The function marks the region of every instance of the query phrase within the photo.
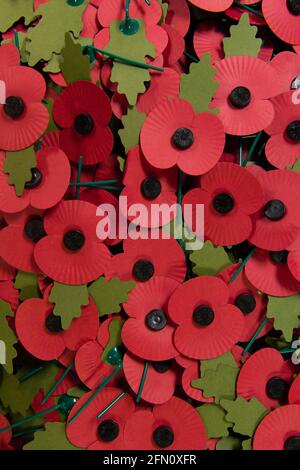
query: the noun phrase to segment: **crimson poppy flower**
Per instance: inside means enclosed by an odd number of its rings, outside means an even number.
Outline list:
[[[24,191],[21,196],[17,196],[14,187],[9,184],[9,176],[4,172],[5,156],[4,152],[0,152],[0,209],[9,213],[19,212],[29,206],[34,208],[43,210],[53,206],[61,200],[68,188],[70,177],[70,167],[69,162],[64,152],[57,148],[52,147],[47,147],[37,153],[37,166],[31,170],[32,176],[31,180],[26,183]],[[56,170],[59,166],[59,171]]]
[[[8,303],[11,307],[13,311],[15,311],[18,305],[19,301],[19,292],[14,286],[13,282],[11,280],[7,280],[5,281],[0,281],[0,299]]]
[[[111,108],[109,99],[102,89],[92,83],[85,81],[77,81],[72,83],[66,88],[61,93],[55,100],[53,108],[53,116],[57,124],[63,129],[60,134],[60,145],[71,161],[78,162],[80,156],[82,156],[84,165],[91,165],[103,161],[111,152],[113,145],[113,136],[108,126],[111,116]]]
[[[95,180],[98,181],[114,179],[118,179],[121,181],[123,175],[120,169],[119,161],[118,160],[116,155],[109,155],[99,164],[96,170],[95,175]]]
[[[237,381],[237,394],[248,400],[254,397],[258,399],[267,409],[275,409],[279,404],[283,404],[287,402],[288,390],[293,377],[293,369],[290,361],[285,361],[282,356],[277,350],[270,348],[265,348],[258,351],[248,358],[241,369]]]
[[[67,437],[72,444],[78,447],[90,450],[122,450],[127,448],[127,441],[125,435],[125,428],[126,424],[135,411],[135,405],[133,399],[127,394],[105,413],[101,419],[97,419],[97,415],[117,397],[123,391],[120,389],[106,386],[84,410],[72,424],[67,423],[66,430]],[[73,408],[69,416],[69,420],[87,401],[94,392],[90,392],[80,398]]]
[[[4,432],[0,432],[0,450],[13,450],[13,449],[10,445],[10,443],[12,439],[12,430],[9,430]],[[10,424],[6,417],[4,415],[0,414],[0,430],[9,426],[10,426]]]
[[[0,69],[10,67],[18,66],[20,63],[20,58],[18,49],[15,45],[11,43],[6,43],[8,44],[2,44],[0,48]]]
[[[253,5],[252,8],[262,16],[259,16],[253,12],[247,11],[249,19],[249,23],[252,25],[257,25],[261,26],[267,24],[261,13],[261,4],[256,1],[258,0],[242,0],[238,3],[245,5]],[[238,22],[242,15],[246,13],[245,8],[234,3],[233,3],[231,7],[225,11],[226,16]]]
[[[177,186],[177,169],[163,170],[158,170],[150,166],[143,156],[139,147],[136,147],[129,151],[126,161],[126,169],[124,175],[123,183],[125,187],[120,195],[127,197],[127,203],[129,207],[135,204],[143,204],[147,209],[147,213],[151,214],[152,204],[160,205],[165,203],[170,207],[177,203],[177,198],[176,194]],[[166,225],[176,217],[177,211],[169,211],[164,215],[162,211],[156,221],[154,217],[145,216],[140,222],[141,227],[158,227]],[[128,215],[128,219],[132,221],[135,217]],[[123,214],[126,218],[127,212]],[[123,207],[121,204],[121,211]]]
[[[195,114],[192,106],[189,102],[175,97],[173,100],[162,102],[148,115],[142,127],[140,139],[141,139],[141,146],[146,159],[151,165],[157,168],[164,169],[170,168],[176,165],[184,172],[191,175],[198,175],[206,173],[217,163],[221,156],[224,148],[225,140],[224,130],[221,122],[217,117],[209,113],[205,113]]]
[[[211,403],[213,402],[213,398],[205,398],[203,395],[203,391],[199,389],[195,388],[191,385],[192,381],[198,379],[200,376],[200,365],[199,361],[187,358],[179,354],[175,359],[178,364],[184,369],[182,373],[181,380],[181,384],[184,391],[189,397],[200,402]]]
[[[174,337],[174,343],[179,352],[188,357],[194,359],[210,359],[220,355],[230,350],[233,345],[238,341],[243,331],[245,323],[245,319],[239,308],[229,303],[229,289],[223,280],[210,276],[204,276],[192,279],[179,286],[171,296],[168,305],[168,312],[172,321],[178,325]]]
[[[270,65],[255,57],[245,56],[235,56],[219,61],[215,64],[217,71],[215,78],[220,85],[215,94],[210,107],[221,109],[218,115],[223,123],[226,133],[240,136],[247,135],[263,130],[270,125],[274,117],[274,111],[273,106],[269,99],[278,93],[276,73]]]
[[[234,0],[190,0],[191,3],[197,7],[211,12],[219,12],[223,11],[227,9],[232,5],[233,1]]]
[[[168,450],[204,450],[206,446],[206,433],[205,428],[200,416],[190,404],[176,397],[172,397],[167,403],[154,406],[152,411],[148,410],[138,410],[128,419],[125,427],[124,434],[127,449],[132,450],[159,450],[163,449]]]
[[[122,340],[127,349],[135,355],[141,358],[152,361],[165,361],[173,358],[179,354],[173,344],[173,336],[175,329],[173,325],[170,321],[166,310],[169,298],[179,284],[176,280],[155,276],[146,284],[141,283],[129,294],[128,301],[123,306],[124,310],[130,318],[126,321],[122,329]]]
[[[263,201],[262,194],[262,190],[256,176],[251,174],[248,170],[232,163],[220,162],[209,172],[201,178],[201,189],[193,189],[186,194],[183,199],[183,211],[186,222],[191,228],[194,233],[197,233],[197,222],[196,217],[197,213],[194,209],[191,215],[187,208],[189,204],[192,208],[199,204],[204,204],[204,211],[205,225],[204,230],[205,238],[210,240],[217,245],[232,245],[240,243],[247,239],[252,231],[252,223],[250,215],[256,212],[261,206]],[[249,187],[254,188],[249,195]]]
[[[165,0],[168,5],[168,9],[165,21],[165,24],[172,26],[176,30],[184,37],[188,31],[190,24],[190,11],[187,3],[180,0]]]
[[[278,54],[272,59],[271,63],[272,67],[276,70],[278,77],[279,82],[278,87],[278,93],[284,93],[291,90],[297,90],[300,86],[300,56],[290,51],[285,51]]]
[[[300,223],[300,209],[297,202],[300,186],[300,178],[298,174],[294,172],[285,170],[272,170],[274,171],[261,172],[255,176],[263,191],[263,198],[261,208],[259,211],[252,215],[253,227],[253,231],[249,239],[250,242],[262,249],[276,251],[287,249],[295,239],[299,231]]]
[[[290,388],[288,397],[290,405],[291,404],[300,404],[300,374],[298,374],[298,375],[292,383]]]
[[[96,231],[97,220],[96,213],[96,206],[88,202],[82,201],[63,201],[54,208],[48,211],[44,219],[44,227],[46,236],[37,243],[35,247],[34,254],[35,260],[41,271],[48,276],[59,282],[73,284],[77,285],[86,283],[94,280],[102,274],[107,267],[111,258],[109,251],[101,241],[97,238]]]
[[[55,398],[52,396],[48,398],[46,403],[43,406],[41,402],[44,398],[45,394],[41,389],[36,395],[33,400],[31,404],[32,409],[35,414],[41,412],[48,410],[51,407],[55,406],[56,404]],[[52,411],[52,412],[45,414],[43,419],[45,423],[52,422],[60,422],[62,421],[62,417],[60,415],[57,410]]]
[[[183,36],[173,27],[169,25],[165,24],[161,26],[168,35],[168,42],[167,46],[163,52],[164,62],[166,66],[171,67],[176,65],[176,64],[183,54],[185,47],[185,41]]]
[[[209,19],[198,24],[194,34],[193,41],[193,46],[198,58],[201,59],[205,53],[209,52],[211,57],[212,62],[224,59],[225,55],[223,46],[223,42],[225,35],[224,27],[223,24],[218,22],[214,19]]]
[[[272,100],[275,112],[275,117],[271,124],[265,131],[265,132],[271,136],[266,145],[265,150],[266,157],[271,164],[277,168],[283,169],[288,166],[294,164],[300,154],[300,104],[293,103],[293,92],[289,91],[274,98]],[[300,65],[300,57],[299,59],[299,67]]]
[[[287,405],[276,409],[265,416],[258,426],[254,435],[253,442],[253,450],[300,450],[300,405]]]
[[[245,275],[244,271],[236,278],[234,282],[230,283],[230,279],[238,267],[238,265],[234,265],[221,272],[219,275],[229,287],[229,302],[237,306],[245,316],[245,324],[244,329],[239,339],[240,342],[246,342],[250,341],[265,317],[267,301],[266,296],[260,294],[248,280]],[[262,330],[257,337],[263,336],[272,329],[272,322],[270,321]]]
[[[272,0],[263,0],[262,5],[262,9],[265,20],[270,28],[274,33],[274,34],[287,43],[296,45],[300,45],[300,33],[299,24],[300,6],[298,0],[279,0],[277,3]]]
[[[0,68],[0,80],[4,82],[6,86],[6,100],[5,104],[0,104],[0,148],[4,150],[16,151],[32,145],[44,132],[48,125],[49,117],[47,109],[41,102],[44,97],[46,89],[45,81],[40,73],[29,67],[18,66],[10,67]]]
[[[98,328],[98,312],[93,300],[91,298],[87,306],[82,308],[82,312],[80,317],[73,320],[71,325],[68,330],[62,330],[61,318],[53,314],[53,305],[48,302],[46,298],[42,299],[31,298],[23,302],[19,307],[16,314],[16,329],[19,340],[27,351],[34,356],[42,360],[49,360],[56,359],[64,352],[65,348],[74,351],[78,350],[85,342],[96,337]]]
[[[80,379],[88,388],[93,389],[97,387],[104,378],[109,376],[114,371],[115,367],[108,363],[105,356],[106,352],[106,347],[110,339],[109,326],[113,319],[117,318],[121,321],[120,317],[110,317],[101,324],[97,334],[97,338],[86,342],[80,347],[76,354],[75,361],[75,367],[77,374]],[[114,381],[109,383],[115,385],[119,379],[117,376]]]
[[[185,279],[186,271],[186,265],[184,253],[176,240],[172,238],[168,239],[133,239],[129,238],[123,241],[123,248],[124,252],[113,257],[105,271],[105,276],[109,279],[114,277],[118,277],[123,281],[127,281],[133,279],[138,283],[142,282],[146,282],[154,276],[161,276],[176,280],[177,282],[181,282]],[[157,236],[162,237],[159,231]]]
[[[287,250],[275,251],[268,251],[256,249],[250,260],[247,263],[245,267],[245,274],[250,283],[262,292],[274,296],[290,296],[299,292],[300,290],[300,282],[292,275],[287,262],[289,253]]]
[[[0,257],[0,281],[6,281],[13,280],[15,277],[15,268],[14,268],[8,264]]]
[[[154,404],[161,404],[167,402],[173,396],[177,380],[178,372],[175,361],[167,360],[169,361],[150,362],[141,396],[144,401]],[[145,362],[141,359],[129,353],[125,353],[123,360],[123,364],[124,374],[130,388],[137,394],[139,389],[144,369]]]
[[[38,272],[39,270],[34,260],[33,253],[34,248],[38,240],[45,236],[45,233],[43,223],[43,212],[29,207],[20,213],[12,214],[6,214],[5,219],[8,225],[0,231],[0,255],[4,261],[14,268],[27,272]]]

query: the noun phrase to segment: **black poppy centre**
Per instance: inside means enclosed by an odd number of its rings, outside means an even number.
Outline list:
[[[295,120],[288,125],[286,129],[286,134],[290,140],[296,143],[299,143],[300,141],[300,120]]]
[[[212,202],[214,208],[219,214],[224,215],[225,215],[232,211],[235,205],[234,199],[233,198],[230,194],[223,192],[218,194],[217,194],[214,198]]]
[[[36,243],[40,240],[45,236],[46,236],[46,233],[44,229],[43,222],[42,218],[37,216],[38,217],[33,217],[29,219],[26,223],[24,227],[24,233],[26,237],[34,243]]]
[[[102,422],[98,427],[98,435],[101,441],[106,442],[110,442],[116,439],[119,435],[120,430],[119,427],[118,423],[110,419],[107,419]]]
[[[25,104],[22,98],[18,96],[10,96],[6,98],[6,101],[3,108],[6,115],[10,117],[12,119],[17,119],[21,117],[25,110]]]
[[[180,150],[186,150],[190,148],[193,145],[194,141],[194,135],[192,131],[188,128],[178,128],[174,133],[172,137],[172,142],[175,147]]]
[[[146,199],[152,200],[156,198],[160,195],[161,191],[161,184],[159,180],[157,178],[153,177],[146,177],[141,184],[141,191],[143,195]]]
[[[85,237],[83,233],[79,230],[70,230],[66,232],[63,238],[63,242],[65,247],[70,251],[74,252],[79,250],[84,246],[85,242]]]
[[[287,7],[290,13],[295,16],[299,16],[300,14],[300,0],[286,0]]]
[[[80,114],[75,117],[74,124],[74,128],[76,132],[83,136],[87,136],[91,134],[95,126],[93,118],[88,114],[84,114]]]
[[[163,329],[164,329],[167,324],[167,318],[163,310],[159,309],[153,309],[147,314],[145,319],[147,327],[151,330],[154,331],[159,331]]]
[[[167,372],[171,367],[171,361],[169,360],[165,360],[167,361],[160,361],[152,362],[152,365],[155,371],[162,374],[163,373]]]
[[[246,107],[250,104],[251,100],[251,93],[249,89],[243,86],[238,86],[232,90],[229,96],[229,101],[231,105],[235,108],[240,109],[242,109]]]
[[[284,446],[284,450],[300,450],[300,435],[298,436],[292,436],[288,438],[285,442]]]
[[[286,396],[288,389],[288,384],[285,380],[280,377],[274,376],[268,380],[266,387],[266,391],[269,398],[276,400],[282,400]]]
[[[133,267],[132,272],[133,275],[135,279],[141,282],[145,282],[149,280],[154,274],[154,266],[151,261],[143,259],[136,261]]]
[[[285,215],[286,213],[286,209],[285,205],[282,201],[277,199],[274,199],[267,202],[264,207],[264,213],[265,217],[271,221],[278,221],[282,219]]]
[[[250,293],[246,292],[237,296],[235,300],[234,305],[238,307],[245,316],[251,313],[255,310],[256,306],[256,302],[255,297]]]
[[[214,320],[215,316],[213,309],[210,306],[206,305],[200,305],[194,310],[193,315],[193,320],[197,325],[198,326],[202,327],[206,327],[210,325]]]
[[[38,168],[32,168],[31,170],[31,174],[32,176],[30,181],[26,182],[25,187],[25,189],[33,189],[37,187],[41,184],[43,178],[42,174]]]
[[[282,250],[280,251],[272,251],[270,252],[270,256],[272,261],[277,264],[282,265],[287,263],[288,254],[289,254],[287,250]]]
[[[61,321],[61,317],[53,314],[54,313],[50,313],[46,319],[45,324],[46,328],[49,332],[54,334],[61,333],[63,330]]]
[[[155,429],[152,436],[155,443],[159,448],[165,448],[169,447],[173,444],[174,440],[174,433],[172,429],[168,426],[162,425]]]

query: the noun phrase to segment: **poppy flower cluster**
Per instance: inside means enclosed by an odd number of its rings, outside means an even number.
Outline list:
[[[67,2],[36,0],[0,16],[0,81],[0,450],[147,450],[151,451],[254,450],[300,450],[300,205],[300,2],[296,0],[150,0],[71,0]],[[1,361],[3,343],[8,354],[4,365]]]

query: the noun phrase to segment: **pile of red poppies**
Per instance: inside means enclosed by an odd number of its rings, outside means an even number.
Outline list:
[[[66,449],[113,450],[300,450],[300,138],[300,0],[28,0],[20,2],[0,1],[0,306],[0,450],[55,450]],[[151,210],[156,204],[163,208],[155,218]],[[204,222],[200,220],[199,206],[203,208]]]

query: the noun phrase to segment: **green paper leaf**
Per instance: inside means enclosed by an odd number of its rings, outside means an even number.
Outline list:
[[[219,440],[216,445],[216,450],[222,451],[223,450],[231,451],[234,450],[241,450],[241,446],[242,442],[238,437],[231,436],[227,436]]]
[[[287,341],[291,341],[293,336],[293,330],[300,327],[300,322],[299,318],[300,314],[300,298],[299,294],[287,297],[278,297],[268,296],[267,314],[267,318],[274,319],[274,328],[277,330],[281,330],[284,336]]]
[[[207,439],[214,438],[218,438],[228,436],[229,433],[228,428],[233,426],[225,420],[226,411],[218,405],[214,404],[204,404],[196,409],[196,410],[200,415],[205,426]]]
[[[0,0],[0,9],[1,13],[0,18],[0,31],[5,32],[11,27],[19,20],[24,17],[24,24],[27,25],[38,15],[34,13],[34,0]]]
[[[169,7],[168,3],[164,3],[163,0],[157,0],[158,2],[161,6],[162,10],[162,14],[160,22],[160,24],[164,24],[165,23],[168,11],[168,7]]]
[[[44,366],[40,371],[33,375],[25,381],[21,382],[19,387],[22,394],[27,398],[29,405],[33,399],[40,390],[43,390],[46,394],[55,381],[56,377],[59,372],[63,372],[64,368],[55,363],[40,363]],[[18,380],[27,373],[31,371],[36,365],[31,364],[30,366],[26,366],[19,370],[16,376]]]
[[[180,97],[185,100],[190,102],[193,105],[194,109],[197,113],[204,112],[209,112],[215,114],[219,111],[218,110],[209,108],[212,99],[219,85],[217,81],[215,80],[216,70],[211,64],[210,54],[206,52],[198,63],[192,63],[190,66],[189,74],[181,74],[180,93]]]
[[[138,112],[137,107],[129,107],[126,115],[122,117],[122,123],[124,128],[119,130],[118,132],[126,153],[135,146],[139,145],[140,137],[140,132],[143,124],[146,118],[146,114]]]
[[[119,278],[114,278],[110,280],[106,280],[103,276],[99,278],[89,286],[89,293],[93,298],[97,306],[98,310],[100,316],[112,313],[116,313],[120,312],[121,308],[120,304],[127,302],[128,298],[128,293],[136,286],[134,281],[121,282]]]
[[[83,80],[90,81],[90,61],[88,55],[83,55],[83,50],[80,44],[76,44],[71,34],[66,32],[65,39],[65,46],[62,50],[61,56],[63,60],[61,64],[61,70],[63,74],[65,81],[69,84],[75,81]]]
[[[23,449],[26,450],[45,450],[50,451],[69,450],[81,450],[73,445],[68,441],[66,434],[66,427],[64,423],[45,423],[45,431],[36,431],[34,436],[34,440],[26,444]]]
[[[26,182],[29,182],[32,178],[31,169],[36,167],[36,156],[33,146],[16,152],[7,152],[4,165],[4,172],[10,175],[8,179],[9,184],[15,186],[15,191],[17,196],[22,196]]]
[[[193,268],[193,272],[199,276],[215,276],[220,272],[233,264],[229,256],[222,246],[216,247],[209,241],[205,241],[203,248],[200,250],[195,251],[190,254],[190,261],[194,264]]]
[[[122,344],[121,333],[124,321],[123,321],[118,318],[114,318],[109,324],[108,328],[109,332],[109,340],[104,349],[101,357],[102,361],[106,361],[107,355],[108,353],[112,348],[120,346]]]
[[[52,57],[53,53],[59,54],[64,46],[65,42],[65,33],[72,32],[74,36],[78,38],[83,26],[82,19],[82,15],[87,5],[88,1],[86,0],[80,5],[76,7],[69,5],[67,1],[57,0],[50,0],[52,1],[40,5],[36,11],[36,15],[41,16],[37,25],[28,29],[27,36],[28,41],[27,46],[27,51],[29,54],[29,65],[34,66],[41,60],[49,61]]]
[[[233,56],[252,56],[257,57],[262,45],[262,41],[260,38],[256,38],[257,31],[257,27],[250,25],[249,21],[249,17],[248,13],[244,13],[241,17],[238,24],[231,27],[230,30],[230,37],[223,40],[225,55],[226,58]]]
[[[122,157],[121,156],[117,156],[117,158],[119,165],[120,170],[123,174],[125,168],[125,164],[126,160]]]
[[[199,389],[203,390],[203,395],[205,398],[214,397],[215,399],[215,403],[218,404],[222,398],[234,399],[236,395],[236,383],[237,377],[239,373],[239,369],[223,364],[219,364],[216,370],[207,370],[204,375],[200,378],[192,381],[192,386]]]
[[[55,123],[53,116],[53,110],[54,100],[50,98],[51,99],[44,100],[43,103],[47,109],[49,116],[49,120],[48,127],[46,131],[46,133],[51,131],[55,131],[59,129],[58,128]]]
[[[243,439],[242,446],[243,451],[251,451],[252,449],[252,438],[244,440]]]
[[[227,412],[226,416],[226,420],[234,424],[233,430],[237,433],[247,436],[252,437],[259,423],[263,418],[269,411],[255,398],[253,398],[249,401],[242,397],[239,397],[234,400],[224,399],[221,400],[221,405]]]
[[[20,301],[24,301],[31,298],[39,298],[41,297],[38,286],[38,277],[36,273],[29,273],[21,271],[18,271],[14,283],[14,287],[20,291],[19,296]]]
[[[88,290],[86,285],[70,285],[62,284],[58,282],[54,282],[54,286],[52,287],[49,299],[50,302],[56,304],[53,311],[54,315],[61,317],[62,328],[66,330],[69,328],[74,318],[79,318],[81,314],[82,310],[82,306],[88,305],[89,301],[88,294]]]
[[[133,60],[146,64],[145,56],[155,57],[155,48],[153,44],[146,39],[145,28],[143,20],[139,19],[139,29],[137,33],[133,35],[125,35],[120,30],[120,21],[113,21],[110,25],[110,40],[108,44],[105,48],[106,51]],[[150,81],[151,78],[149,70],[126,64],[123,62],[114,61],[111,76],[111,83],[118,83],[118,93],[125,94],[130,105],[135,105],[139,93],[145,93],[145,82]]]
[[[50,60],[47,62],[43,68],[43,71],[48,73],[52,73],[53,74],[61,72],[61,68],[63,60],[62,54],[60,53],[53,53]],[[72,33],[70,33],[70,35],[75,45],[80,45],[82,49],[83,46],[92,45],[93,41],[91,38],[87,38],[83,37],[75,38],[74,37]]]
[[[280,338],[270,337],[265,337],[264,340],[265,342],[268,346],[273,348],[279,350],[290,347],[290,342],[286,341],[282,335]]]
[[[2,300],[0,300],[0,339],[1,353],[4,349],[5,357],[5,364],[1,364],[8,374],[13,374],[13,359],[17,357],[17,353],[14,347],[18,340],[14,332],[10,327],[6,317],[10,316],[14,316],[13,315],[10,305]]]
[[[68,390],[67,395],[72,396],[70,397],[80,398],[89,392],[90,390],[86,388],[83,388],[83,385],[81,386],[72,387]]]
[[[29,409],[32,401],[28,401],[27,397],[21,392],[20,388],[20,384],[15,375],[8,374],[3,368],[1,372],[0,385],[0,399],[2,404],[4,408],[8,408],[12,413],[19,414],[23,417],[25,416]]]
[[[238,368],[238,366],[231,352],[229,351],[225,353],[224,354],[212,359],[206,360],[202,360],[200,361],[200,365],[201,375],[203,376],[206,372],[208,370],[212,370],[216,371],[219,365],[225,365],[229,366],[233,368]]]
[[[287,169],[295,172],[300,173],[300,158],[298,158],[292,166],[288,166]]]
[[[18,31],[17,34],[18,34],[19,46],[20,61],[23,63],[27,63],[28,61],[29,54],[26,50],[27,40],[27,36],[25,32]],[[14,36],[10,38],[2,41],[1,44],[6,44],[11,43],[15,45],[15,38]]]

